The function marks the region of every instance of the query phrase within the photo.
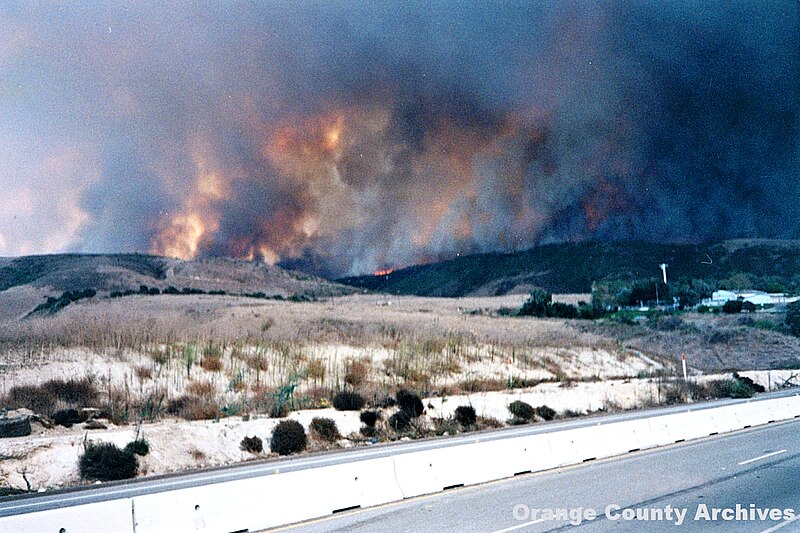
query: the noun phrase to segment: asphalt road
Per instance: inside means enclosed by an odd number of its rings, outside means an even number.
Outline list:
[[[779,532],[800,531],[800,419],[619,457],[467,488],[462,488],[370,509],[354,511],[278,530],[283,531],[322,532],[470,532],[493,533],[556,531],[574,529],[583,532],[628,531],[632,532],[671,531]],[[778,509],[779,520],[760,519],[757,509]],[[567,516],[547,516],[547,508],[557,514],[559,509],[567,509]],[[738,520],[725,520],[735,516],[737,503],[741,508]],[[624,509],[640,509],[638,518]],[[785,508],[797,513],[795,521]],[[592,510],[598,516],[589,521]]]

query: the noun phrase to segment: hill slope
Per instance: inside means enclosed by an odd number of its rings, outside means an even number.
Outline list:
[[[704,244],[659,244],[635,242],[587,242],[544,245],[523,252],[470,255],[443,262],[417,266],[395,271],[388,275],[345,278],[337,281],[357,287],[396,294],[410,294],[432,296],[497,295],[526,292],[534,286],[561,293],[590,292],[593,280],[631,280],[661,276],[660,263],[668,263],[669,280],[685,278],[724,279],[738,272],[764,277],[775,276],[786,282],[800,283],[800,240],[734,240]]]
[[[16,317],[38,305],[46,296],[57,296],[66,291],[96,290],[100,297],[115,291],[138,291],[142,285],[163,290],[171,286],[178,290],[224,291],[230,294],[243,294],[262,293],[269,296],[290,296],[313,297],[353,293],[354,289],[305,274],[289,271],[262,263],[222,258],[202,259],[186,261],[153,256],[132,254],[92,255],[78,254],[62,254],[0,259],[0,319]]]

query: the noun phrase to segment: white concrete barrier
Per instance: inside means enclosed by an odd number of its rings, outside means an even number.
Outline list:
[[[121,499],[49,510],[35,513],[23,514],[0,518],[0,533],[134,533],[130,499]]]
[[[400,454],[394,457],[395,478],[404,499],[426,494],[441,491],[445,486],[439,479],[437,472],[439,468],[438,460],[442,454],[430,453],[436,450],[413,452]]]
[[[663,435],[664,430],[669,435],[672,442],[677,442],[705,437],[718,432],[714,425],[712,415],[705,409],[701,410],[659,416],[651,419],[651,426],[657,434]]]
[[[785,420],[794,418],[800,414],[800,396],[793,396],[791,397],[781,398],[770,405],[770,411],[773,417],[776,421],[781,420]]]
[[[742,419],[742,411],[739,405],[730,405],[722,407],[708,410],[710,411],[711,423],[716,433],[724,433],[741,429],[747,424]]]
[[[210,533],[226,533],[248,529],[252,531],[325,516],[340,510],[378,505],[402,499],[403,495],[394,480],[393,460],[389,457],[290,472],[142,496],[134,498],[135,533],[160,533],[201,530]]]
[[[775,417],[772,411],[774,402],[781,400],[779,399],[765,401],[749,401],[745,403],[739,404],[740,410],[740,415],[745,427],[749,427],[763,425],[775,421]]]

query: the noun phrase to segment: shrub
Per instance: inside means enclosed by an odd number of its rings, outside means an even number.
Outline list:
[[[454,415],[455,419],[462,427],[467,428],[475,425],[477,420],[477,416],[474,407],[470,406],[460,406],[456,408]]]
[[[77,380],[49,380],[41,385],[41,390],[52,395],[62,401],[77,406],[88,406],[96,402],[98,396],[98,392],[92,380],[87,378]]]
[[[307,437],[303,426],[298,422],[294,420],[283,420],[273,430],[270,443],[270,447],[272,451],[281,455],[286,455],[302,451],[306,448],[307,442]]]
[[[743,308],[743,302],[739,300],[729,300],[722,306],[722,311],[727,314],[736,314],[741,312]]]
[[[452,435],[457,434],[460,426],[467,427],[462,424],[453,417],[449,417],[447,418],[434,418],[432,421],[434,426],[433,431],[435,435],[440,436],[447,434],[448,435]]]
[[[272,405],[270,412],[270,418],[284,418],[289,415],[290,409],[288,403],[284,401],[275,401]]]
[[[201,361],[200,365],[204,370],[212,372],[218,372],[222,370],[223,366],[222,359],[217,356],[204,356]]]
[[[408,430],[411,426],[412,416],[406,411],[401,409],[391,416],[388,421],[390,427],[398,432],[403,432]]]
[[[368,427],[374,428],[377,422],[381,417],[380,412],[375,410],[369,410],[361,412],[360,417],[361,422],[365,424]]]
[[[365,437],[371,438],[377,436],[378,432],[377,428],[373,426],[362,426],[359,430],[361,434]]]
[[[548,312],[548,316],[559,318],[574,319],[579,317],[579,312],[576,306],[560,302],[555,302],[549,306]]]
[[[74,409],[64,409],[55,412],[51,417],[54,423],[68,428],[77,423],[81,423],[87,420],[86,414]]]
[[[24,385],[12,387],[3,400],[3,407],[10,409],[25,408],[29,409],[33,412],[49,416],[55,407],[56,401],[52,394],[46,391],[42,391],[39,387]]]
[[[345,382],[353,387],[359,387],[365,383],[369,375],[370,368],[367,362],[361,361],[349,361],[346,366],[344,380]]]
[[[749,388],[756,393],[762,393],[766,391],[765,387],[759,384],[755,383],[752,379],[745,376],[741,376],[736,372],[733,373],[733,378]]]
[[[255,454],[263,452],[263,443],[261,439],[257,436],[249,437],[245,436],[240,443],[240,449]]]
[[[546,421],[550,421],[556,418],[557,414],[555,410],[545,405],[543,405],[535,408],[536,415],[537,415],[541,418]]]
[[[583,309],[583,311],[579,311],[579,307],[561,302],[552,303],[552,293],[539,289],[530,292],[529,297],[518,312],[518,316],[550,317],[570,319],[580,318],[594,318],[594,313],[589,309]],[[584,304],[584,308],[589,307]]]
[[[310,429],[323,441],[333,443],[341,437],[338,430],[336,423],[332,418],[314,417],[311,422]]]
[[[744,301],[742,305],[742,311],[745,312],[751,313],[756,311],[756,305],[753,303],[748,301]]]
[[[525,402],[517,400],[508,405],[508,409],[511,414],[516,418],[526,421],[530,421],[535,416],[536,412],[534,408],[529,404]]]
[[[337,394],[333,399],[333,405],[336,410],[345,411],[358,411],[362,409],[365,404],[365,400],[363,396],[355,392],[343,391]]]
[[[415,418],[421,415],[424,411],[424,407],[420,397],[415,393],[409,390],[401,389],[396,394],[397,403],[402,411],[406,412],[410,417]]]
[[[123,451],[129,452],[136,455],[142,456],[146,456],[149,452],[149,444],[147,440],[143,438],[138,438],[128,443],[125,447]]]
[[[552,299],[551,293],[540,289],[537,289],[530,292],[529,297],[524,303],[518,314],[522,316],[528,316],[543,317],[548,316],[548,311],[551,305]]]
[[[203,420],[214,419],[220,416],[220,407],[216,400],[203,399],[196,396],[184,396],[170,400],[167,406],[167,413],[188,420]]]
[[[94,444],[90,443],[86,445],[84,454],[79,458],[79,469],[82,479],[107,481],[130,479],[136,476],[138,468],[138,462],[135,455],[128,451],[122,450],[112,443],[106,443]]]
[[[789,303],[786,308],[787,310],[785,318],[785,323],[789,328],[793,336],[800,336],[800,301]]]

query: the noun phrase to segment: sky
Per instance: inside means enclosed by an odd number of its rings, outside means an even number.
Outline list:
[[[221,256],[249,258],[333,277],[365,273],[478,252],[522,250],[543,243],[588,240],[695,242],[732,238],[800,238],[800,3],[795,0],[714,1],[472,1],[52,2],[12,1],[0,4],[0,256],[69,252],[141,252],[183,258]]]

